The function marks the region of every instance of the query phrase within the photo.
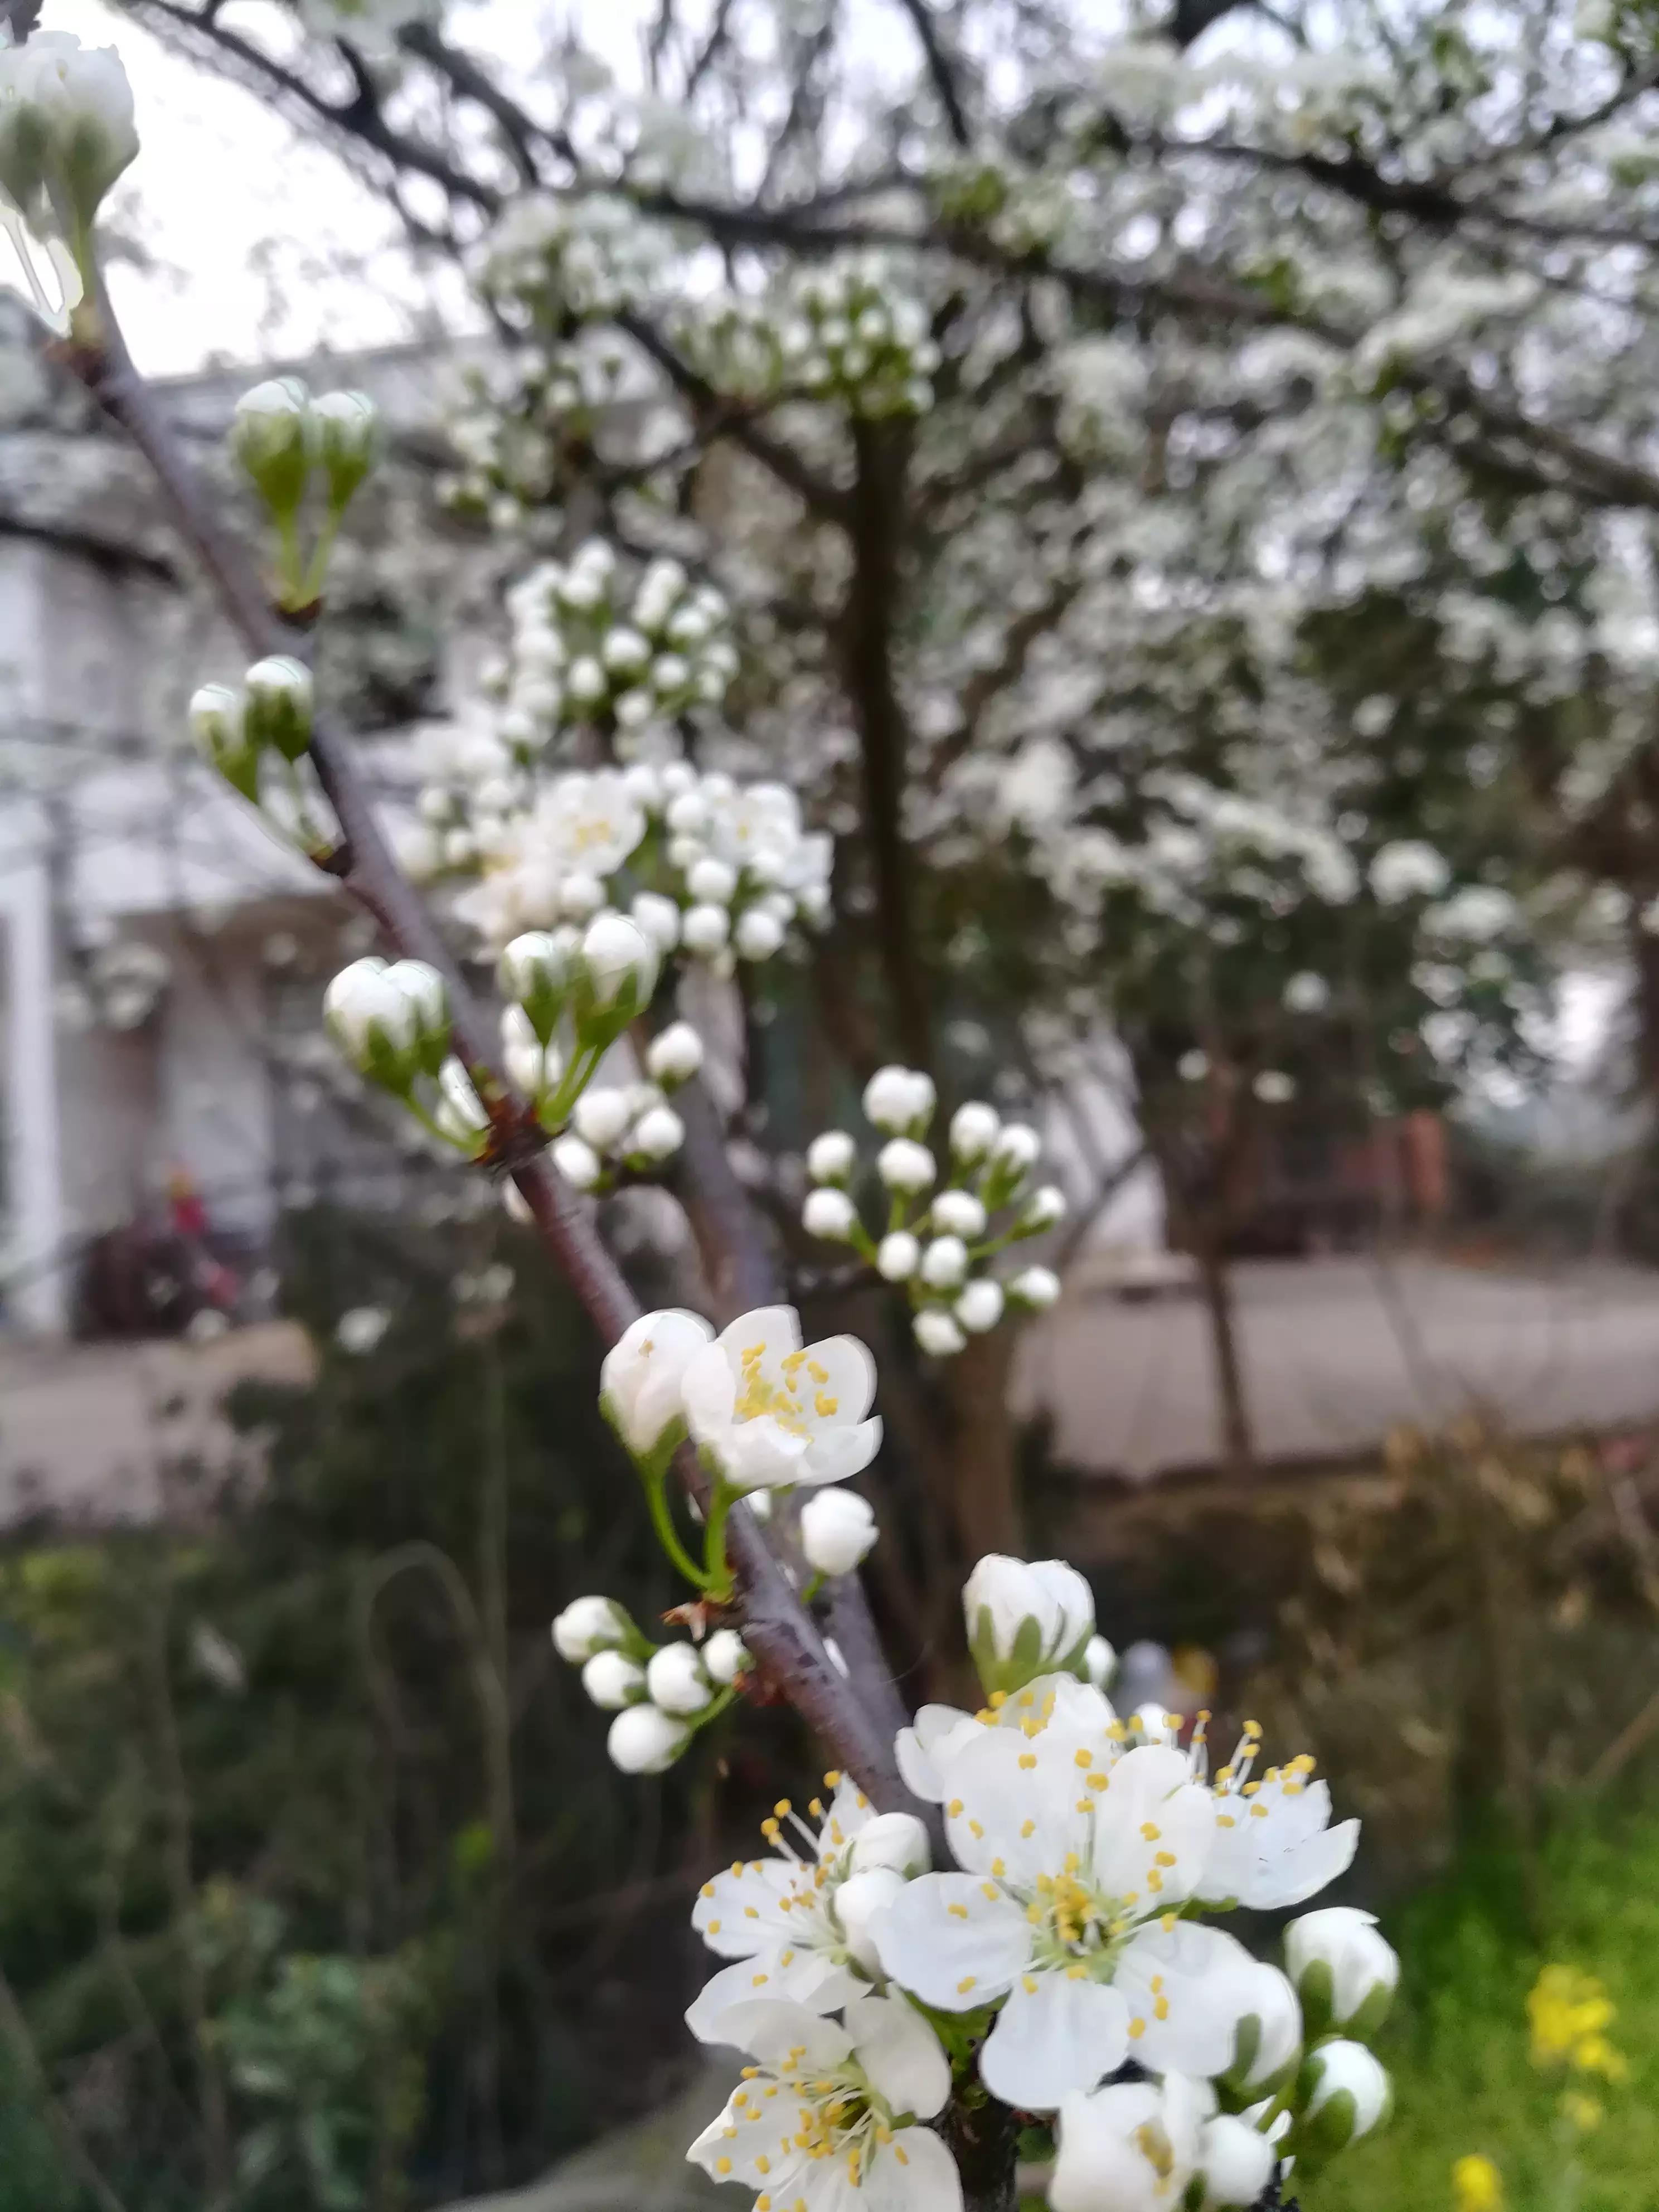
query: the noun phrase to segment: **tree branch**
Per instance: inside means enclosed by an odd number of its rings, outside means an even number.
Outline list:
[[[641,1310],[620,1270],[596,1233],[590,1212],[550,1166],[532,1116],[497,1069],[489,1028],[428,914],[387,846],[348,744],[324,724],[313,734],[312,757],[345,840],[330,870],[377,921],[398,953],[428,962],[443,975],[449,992],[456,1049],[472,1075],[489,1117],[497,1153],[523,1196],[546,1249],[567,1273],[605,1343],[613,1343]],[[746,1640],[766,1677],[793,1703],[876,1802],[888,1808],[910,1804],[892,1753],[891,1731],[863,1708],[830,1659],[817,1629],[791,1589],[751,1515],[740,1506],[730,1516],[729,1536]],[[149,388],[137,373],[118,324],[104,301],[99,339],[79,338],[60,353],[106,414],[125,431],[150,463],[180,534],[201,563],[230,623],[252,655],[302,650],[306,641],[280,621],[241,547],[223,531]],[[694,1496],[706,1497],[707,1483],[694,1454],[684,1447],[676,1460],[679,1477]]]

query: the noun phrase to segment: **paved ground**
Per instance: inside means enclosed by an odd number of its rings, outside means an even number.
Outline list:
[[[233,1459],[237,1442],[216,1410],[230,1385],[245,1376],[299,1382],[311,1371],[309,1341],[297,1327],[278,1322],[241,1330],[202,1348],[175,1342],[43,1347],[0,1341],[0,1526],[15,1521],[42,1504],[81,1518],[104,1522],[146,1519],[157,1510],[164,1468],[170,1462],[195,1460],[211,1471],[225,1468]]]
[[[1477,1400],[1494,1407],[1516,1431],[1543,1432],[1659,1416],[1659,1273],[1610,1267],[1531,1277],[1409,1260],[1386,1267],[1365,1260],[1243,1263],[1237,1271],[1239,1326],[1259,1454],[1264,1459],[1323,1458],[1372,1444],[1398,1423],[1443,1420]],[[1192,1296],[1138,1305],[1095,1293],[1066,1302],[1029,1338],[1017,1385],[1022,1403],[1053,1410],[1059,1455],[1071,1465],[1139,1476],[1212,1459],[1218,1423],[1206,1309]]]

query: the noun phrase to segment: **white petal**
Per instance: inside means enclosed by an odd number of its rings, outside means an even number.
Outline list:
[[[1110,1896],[1136,1899],[1140,1910],[1150,1914],[1184,1902],[1201,1883],[1216,1833],[1213,1797],[1206,1788],[1192,1781],[1185,1756],[1171,1747],[1148,1744],[1131,1750],[1115,1765],[1097,1814],[1092,1854],[1099,1886]]]
[[[929,1704],[919,1709],[912,1727],[900,1731],[895,1743],[896,1756],[907,1786],[927,1802],[941,1802],[947,1795],[941,1766],[958,1748],[978,1735],[981,1724],[971,1715],[948,1705]]]
[[[1069,2094],[1091,2089],[1122,2063],[1128,2051],[1127,2008],[1121,1991],[1110,1985],[1071,1976],[1063,1970],[1023,1977],[1015,1985],[980,2054],[979,2069],[985,2087],[1009,2105],[1032,2111],[1054,2110]]]
[[[879,1450],[884,1426],[878,1416],[850,1426],[820,1431],[805,1450],[802,1466],[794,1479],[805,1484],[817,1485],[847,1480],[869,1465]]]
[[[1083,1773],[1058,1746],[1045,1756],[1042,1735],[1030,1741],[1018,1731],[987,1728],[959,1751],[945,1769],[947,1831],[951,1846],[958,1863],[976,1873],[988,1874],[1000,1861],[1008,1881],[1028,1885],[1040,1874],[1056,1874],[1070,1851],[1086,1852],[1089,1844],[1089,1813],[1077,1811],[1083,1792]]]
[[[783,1859],[769,1857],[743,1864],[738,1872],[722,1871],[704,1886],[693,1909],[692,1924],[712,1951],[726,1959],[744,1959],[787,1937],[790,1917],[780,1909],[780,1899],[791,1894],[794,1887],[793,1871]]]
[[[760,2000],[734,2008],[728,2018],[735,2046],[749,2051],[764,2066],[787,2060],[790,2051],[799,2047],[809,2066],[825,2069],[841,2065],[851,2053],[851,2039],[840,2027],[795,2002]]]
[[[933,2030],[914,2008],[899,1996],[860,1996],[845,2004],[844,2025],[854,2040],[854,2056],[875,2088],[896,2113],[910,2112],[922,2120],[933,2118],[949,2099],[951,2081],[949,2063]]]
[[[974,2009],[1003,1994],[1030,1957],[1030,1930],[1023,1908],[992,1884],[967,1875],[921,1876],[872,1922],[871,1933],[885,1973],[926,2002],[953,2012]]]
[[[1254,1964],[1245,1947],[1224,1931],[1184,1921],[1168,1931],[1157,1928],[1144,1929],[1127,1944],[1118,1961],[1115,1979],[1128,2006],[1132,2023],[1141,2022],[1140,2033],[1131,2035],[1130,2050],[1137,2063],[1157,2073],[1173,2071],[1208,2077],[1224,2073],[1232,2062],[1238,2008],[1231,2000],[1226,1970],[1236,1964]]]
[[[745,2014],[757,2000],[775,1999],[802,2006],[816,2014],[831,2014],[864,1988],[863,1981],[823,1951],[785,1947],[737,1961],[712,1976],[685,2014],[686,2024],[698,2041],[747,2047],[731,2019],[735,2007]]]
[[[1255,1909],[1269,1910],[1297,1905],[1313,1897],[1347,1869],[1356,1853],[1361,1823],[1352,1819],[1302,1841],[1254,1872],[1241,1902]]]
[[[963,2202],[960,2179],[954,2160],[941,2138],[921,2126],[897,2130],[892,2144],[878,2148],[865,2171],[862,2212],[962,2212]]]

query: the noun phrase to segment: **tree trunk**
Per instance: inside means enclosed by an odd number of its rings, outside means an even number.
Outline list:
[[[1238,1340],[1231,1279],[1228,1265],[1213,1237],[1206,1235],[1196,1241],[1196,1254],[1211,1330],[1219,1417],[1218,1460],[1225,1473],[1237,1479],[1250,1480],[1255,1473],[1255,1457]]]
[[[981,2101],[972,2104],[954,2098],[945,2116],[943,2130],[945,2141],[956,2160],[962,2185],[964,2212],[1018,2212],[1017,2156],[1018,2124],[1011,2109],[986,2095]]]

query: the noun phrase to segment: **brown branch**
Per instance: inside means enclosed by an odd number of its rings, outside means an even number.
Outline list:
[[[956,82],[954,66],[945,52],[937,21],[927,0],[901,0],[907,15],[910,17],[926,59],[928,74],[939,98],[953,141],[959,149],[968,148],[972,134]]]
[[[349,746],[339,734],[320,723],[313,736],[313,759],[344,836],[330,871],[376,920],[396,951],[435,967],[449,988],[455,1049],[468,1066],[489,1117],[498,1155],[523,1196],[545,1248],[567,1274],[605,1343],[613,1343],[641,1310],[593,1225],[590,1211],[550,1165],[528,1110],[498,1071],[486,1016],[474,1001],[429,915],[388,848]],[[740,1507],[730,1516],[729,1539],[746,1640],[763,1673],[821,1735],[838,1760],[884,1807],[910,1803],[893,1758],[890,1730],[860,1705],[829,1658],[817,1628],[791,1589],[751,1515]],[[104,301],[98,340],[80,337],[62,356],[105,412],[128,434],[151,465],[179,532],[204,569],[230,623],[251,654],[295,650],[305,643],[271,610],[252,563],[222,529],[149,390],[136,371],[117,323]],[[689,1449],[676,1459],[680,1478],[695,1496],[706,1496],[706,1480]]]

